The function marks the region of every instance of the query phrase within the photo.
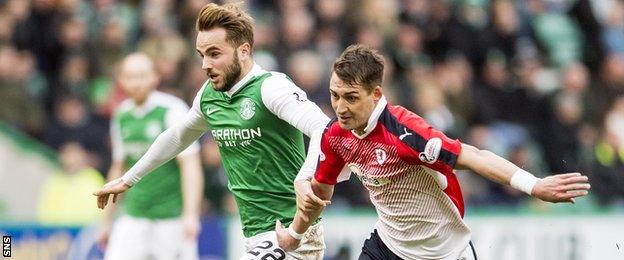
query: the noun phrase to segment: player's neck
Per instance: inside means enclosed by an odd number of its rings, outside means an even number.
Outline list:
[[[365,130],[367,126],[367,124],[364,124],[364,125],[354,128],[353,130],[356,134],[360,135],[360,136],[365,134],[366,132]]]
[[[148,96],[138,99],[140,98],[134,98],[133,101],[136,107],[143,107],[146,103],[149,97],[149,95],[146,95]]]
[[[359,135],[361,136],[365,134],[366,132],[364,131],[365,127],[360,128],[354,129],[354,132]]]
[[[250,59],[242,63],[241,70],[241,72],[238,78],[237,77],[236,82],[235,84],[241,81],[252,69],[254,65],[254,64],[253,60]]]

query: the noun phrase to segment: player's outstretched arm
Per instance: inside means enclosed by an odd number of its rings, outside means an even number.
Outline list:
[[[333,193],[334,186],[317,182],[316,180],[309,181],[305,180],[301,181],[297,181],[295,185],[297,192],[297,209],[294,220],[288,228],[284,228],[278,219],[276,226],[277,239],[280,247],[281,248],[286,251],[291,251],[297,249],[304,234],[307,230],[321,214],[325,207],[331,203],[329,200]],[[307,206],[299,205],[304,202]]]
[[[498,183],[511,186],[544,201],[553,202],[574,202],[574,198],[587,195],[590,188],[587,177],[579,173],[568,173],[549,176],[541,179],[523,170],[514,164],[503,158],[487,150],[481,150],[473,146],[462,144],[461,154],[459,154],[456,167],[460,169],[469,169],[489,179]]]

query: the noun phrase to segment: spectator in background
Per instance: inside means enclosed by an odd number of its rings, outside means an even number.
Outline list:
[[[57,101],[54,112],[54,117],[50,119],[42,133],[42,139],[44,143],[55,149],[59,149],[62,144],[71,141],[79,142],[88,152],[89,164],[98,169],[105,167],[109,152],[106,145],[107,125],[106,121],[90,112],[89,108],[81,98],[73,95],[66,95]]]
[[[283,9],[283,19],[280,24],[281,28],[280,29],[282,41],[278,42],[277,55],[278,60],[282,67],[287,67],[289,55],[291,54],[306,49],[311,49],[312,40],[315,23],[314,19],[307,9],[303,7],[300,7],[296,9]]]
[[[54,101],[60,94],[58,89],[51,83],[57,82],[62,60],[62,55],[63,48],[59,40],[57,32],[62,20],[60,14],[56,9],[52,0],[32,1],[32,7],[27,17],[16,23],[13,38],[17,49],[25,49],[31,51],[36,59],[37,67],[42,73],[48,82],[47,91],[45,91],[44,104],[46,111],[51,111]]]
[[[598,8],[595,9],[602,11],[600,16],[602,25],[604,26],[604,30],[602,32],[602,37],[608,52],[612,52],[622,54],[624,54],[624,3],[616,0],[611,0],[609,1],[599,1],[603,4],[598,4]]]
[[[612,205],[624,208],[624,135],[622,129],[624,129],[624,96],[620,96],[613,105],[607,114],[602,135],[594,149],[594,157],[591,166],[591,174],[590,179],[595,188],[597,201],[604,205]]]
[[[112,18],[102,25],[101,32],[98,36],[97,43],[98,41],[97,47],[93,49],[92,53],[98,69],[98,73],[107,77],[112,77],[114,73],[114,65],[122,59],[127,50],[125,48],[127,29],[121,22],[113,18]]]
[[[178,96],[182,96],[180,92],[178,81],[178,72],[177,68],[181,65],[183,59],[187,57],[189,53],[184,40],[178,32],[174,28],[158,8],[152,8],[144,11],[143,15],[145,34],[138,44],[138,49],[151,57],[154,57],[154,61],[157,71],[161,77],[160,82],[161,89],[166,92],[173,93]]]
[[[435,128],[445,132],[452,131],[456,124],[457,119],[451,112],[447,105],[444,93],[440,88],[439,85],[423,85],[418,88],[417,93],[417,98],[414,100],[416,108],[425,120],[427,120]]]
[[[70,141],[61,145],[59,152],[59,158],[61,169],[49,176],[43,187],[38,207],[38,221],[44,224],[53,225],[84,225],[91,224],[100,217],[100,211],[92,206],[93,200],[90,195],[93,190],[103,185],[104,181],[102,174],[88,165],[88,153],[79,143]]]
[[[82,55],[69,55],[64,62],[61,71],[60,79],[60,83],[64,86],[66,92],[70,93],[75,96],[79,97],[84,100],[88,100],[89,96],[89,70],[90,66],[88,58]]]
[[[473,86],[473,69],[467,58],[460,53],[451,52],[444,61],[436,66],[436,73],[438,73],[438,82],[440,87],[443,91],[446,99],[448,108],[453,114],[455,118],[455,122],[452,129],[448,129],[448,133],[453,136],[459,136],[459,133],[463,132],[467,121],[472,121],[474,116]]]
[[[562,71],[562,81],[561,89],[546,98],[546,103],[543,111],[544,115],[542,122],[545,128],[541,130],[540,141],[544,150],[545,160],[550,170],[554,172],[564,172],[581,167],[580,146],[578,139],[579,132],[583,123],[583,116],[585,107],[587,107],[586,94],[589,87],[589,76],[587,68],[583,65],[577,62],[568,64]]]
[[[326,74],[326,67],[321,58],[315,53],[311,51],[300,51],[292,54],[288,59],[287,66],[288,64],[288,70],[292,76],[293,81],[305,91],[308,96],[308,99],[316,103],[329,100],[329,94],[324,87],[325,82],[324,77]],[[331,107],[327,106],[320,106],[326,115],[331,113]],[[305,63],[305,67],[301,65]]]
[[[531,115],[534,115],[530,109],[536,105],[531,100],[525,88],[521,88],[518,84],[514,84],[512,80],[512,75],[509,71],[507,61],[503,53],[494,49],[487,56],[482,72],[482,76],[479,83],[475,88],[475,102],[478,121],[487,124],[496,123],[501,121],[526,125],[531,125]]]
[[[0,119],[6,123],[34,136],[40,135],[42,130],[42,123],[44,115],[37,96],[29,92],[36,84],[35,79],[37,76],[33,56],[27,51],[17,52],[11,45],[0,45],[0,86]]]

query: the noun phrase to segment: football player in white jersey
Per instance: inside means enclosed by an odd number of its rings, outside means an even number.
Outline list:
[[[347,48],[334,63],[330,84],[331,101],[336,117],[326,128],[320,141],[320,151],[317,168],[314,163],[305,163],[309,170],[301,172],[297,182],[298,208],[295,219],[287,230],[276,224],[280,247],[286,250],[297,248],[299,239],[313,220],[317,218],[331,197],[335,183],[349,178],[351,172],[357,175],[368,190],[379,217],[370,238],[365,241],[359,259],[476,259],[476,254],[470,242],[470,230],[463,221],[464,205],[461,190],[453,169],[468,169],[502,185],[509,185],[539,199],[550,202],[574,202],[574,198],[587,195],[590,188],[587,177],[579,173],[568,173],[539,178],[489,151],[480,149],[446,137],[443,133],[434,129],[418,115],[402,107],[389,105],[382,93],[383,58],[374,50],[366,46],[354,45]]]

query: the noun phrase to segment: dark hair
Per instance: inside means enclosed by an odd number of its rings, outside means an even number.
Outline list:
[[[251,48],[253,49],[254,38],[253,33],[253,27],[254,21],[249,15],[233,4],[219,5],[211,3],[204,6],[199,13],[196,23],[196,31],[204,31],[216,28],[224,28],[226,31],[226,40],[231,44],[236,47],[246,42],[249,43]]]
[[[359,44],[348,46],[346,49],[335,61],[333,65],[333,71],[345,84],[352,85],[362,85],[369,93],[377,86],[381,85],[383,79],[384,63],[383,57],[374,49],[368,46]]]

